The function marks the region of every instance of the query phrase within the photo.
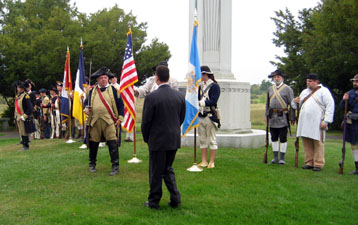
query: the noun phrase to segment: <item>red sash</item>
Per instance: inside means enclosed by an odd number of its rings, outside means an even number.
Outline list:
[[[101,93],[100,89],[97,86],[97,92],[102,102],[106,108],[112,118],[115,123],[117,122],[117,117],[116,119],[110,107],[107,103],[102,94]],[[111,88],[110,86],[107,88]]]
[[[16,98],[16,105],[15,103],[17,113],[21,116],[22,114],[18,104],[18,98]]]

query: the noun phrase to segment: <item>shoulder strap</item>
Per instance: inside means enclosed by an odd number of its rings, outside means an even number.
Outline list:
[[[270,100],[271,100],[275,97],[276,97],[280,104],[283,109],[287,108],[287,104],[286,103],[282,98],[280,94],[280,92],[288,85],[284,84],[278,89],[276,88],[274,84],[272,87],[274,93],[271,97]]]
[[[99,88],[97,88],[97,92],[102,102],[106,108],[112,118],[115,123],[117,122],[117,118],[115,118],[115,117],[112,110],[105,99],[104,98]]]
[[[315,88],[309,95],[305,97],[301,104],[301,108],[305,102],[318,90],[322,87],[320,86],[319,86]]]

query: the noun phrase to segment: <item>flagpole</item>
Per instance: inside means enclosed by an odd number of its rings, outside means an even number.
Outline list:
[[[71,107],[72,103],[71,105],[71,100],[70,100],[71,98],[69,98],[69,129],[68,127],[69,131],[69,137],[68,141],[65,142],[68,143],[73,143],[76,141],[72,140],[72,114]],[[67,95],[70,97],[70,95],[68,91],[69,90],[65,90],[67,91]],[[67,49],[69,52],[69,48],[67,45]]]
[[[197,143],[196,134],[196,126],[194,129],[194,161],[193,165],[189,168],[187,168],[187,171],[192,172],[201,172],[204,170],[198,166],[196,160],[196,141]],[[194,18],[194,30],[195,28],[195,23],[197,26],[197,1],[195,0]],[[194,36],[193,34],[192,43],[194,40]],[[196,78],[198,76],[196,72],[195,74]],[[197,40],[195,38],[195,44]],[[197,34],[196,32],[196,36],[197,38]],[[199,66],[197,65],[196,65],[194,66]]]
[[[135,124],[136,124],[134,121],[134,126],[132,132],[134,132],[133,134],[134,138],[133,142],[134,150],[133,158],[130,160],[128,160],[128,163],[140,163],[143,161],[139,159],[136,156],[136,139]],[[135,111],[134,114],[135,116]]]

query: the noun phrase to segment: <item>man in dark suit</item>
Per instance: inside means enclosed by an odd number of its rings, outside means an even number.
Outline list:
[[[183,94],[178,91],[171,88],[168,83],[169,77],[169,68],[161,65],[156,68],[155,78],[159,88],[146,96],[143,108],[143,112],[141,128],[144,140],[148,145],[149,149],[149,176],[150,190],[148,200],[144,205],[154,209],[158,209],[160,200],[162,196],[162,180],[163,178],[170,194],[170,199],[169,206],[176,208],[181,204],[181,199],[180,194],[177,188],[175,176],[172,166],[177,150],[181,144],[181,131],[180,127],[184,120],[185,116],[185,98]]]

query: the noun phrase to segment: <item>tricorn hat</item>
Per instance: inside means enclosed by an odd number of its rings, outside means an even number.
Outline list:
[[[353,82],[354,81],[358,81],[358,74],[357,74],[351,79],[349,80]]]
[[[28,83],[27,83],[23,81],[19,81],[21,80],[15,82],[15,86],[18,87],[25,89],[29,87]]]
[[[39,93],[39,92],[35,90],[31,92],[35,95],[38,95]]]
[[[42,88],[38,91],[41,93],[46,93],[48,91],[46,89]]]
[[[106,75],[110,78],[112,78],[114,75],[109,71],[111,70],[106,68],[108,67],[103,66],[91,75],[91,78],[95,78],[95,79],[99,77],[99,76]]]
[[[202,73],[207,74],[213,75],[212,74],[214,73],[212,72],[211,72],[210,68],[207,66],[203,65],[202,67],[201,65],[201,73],[204,74]]]
[[[284,78],[285,78],[289,77],[282,71],[280,70],[276,70],[273,72],[269,75],[268,74],[268,78],[272,78],[276,75],[278,75]]]
[[[29,84],[31,84],[32,87],[35,87],[35,83],[31,80],[30,79],[26,79],[25,82]]]
[[[152,67],[152,69],[155,73],[156,70],[156,67],[160,65],[167,66],[168,66],[167,60],[163,60],[165,61],[162,61],[158,64]]]
[[[59,81],[56,81],[56,86],[60,86],[63,87],[63,83]]]
[[[319,80],[319,76],[317,74],[313,73],[310,73],[306,75],[306,79],[317,80]]]

